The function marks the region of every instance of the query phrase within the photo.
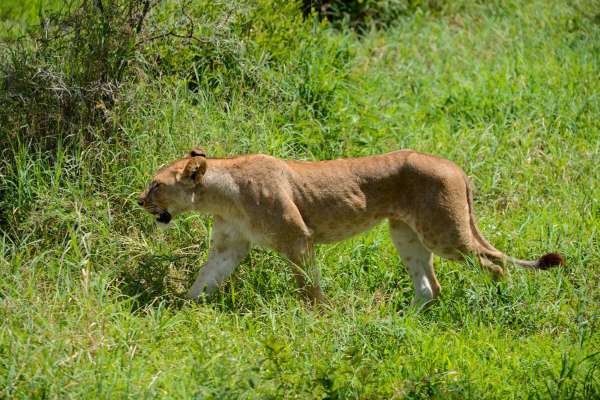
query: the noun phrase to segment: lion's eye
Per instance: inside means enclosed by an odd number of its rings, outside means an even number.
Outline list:
[[[149,193],[155,192],[162,184],[163,183],[156,182],[152,182],[150,185],[148,192]]]

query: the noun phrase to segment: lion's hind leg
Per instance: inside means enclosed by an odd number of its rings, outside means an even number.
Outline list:
[[[418,236],[408,225],[401,221],[397,220],[390,220],[389,224],[391,239],[401,258],[405,264],[413,283],[415,293],[412,305],[420,309],[427,306],[430,303],[440,294],[441,288],[434,273],[433,262],[433,253],[422,244]]]
[[[478,254],[478,258],[481,265],[483,267],[491,273],[493,278],[495,279],[499,279],[503,277],[504,275],[504,270],[501,266],[496,264],[486,257],[480,254]]]

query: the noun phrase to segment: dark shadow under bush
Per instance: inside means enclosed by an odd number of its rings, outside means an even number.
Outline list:
[[[344,0],[302,0],[302,11],[305,16],[309,16],[313,11],[322,19],[326,19],[336,26],[340,27],[346,25],[359,32],[363,32],[370,27],[381,28],[386,28],[401,16],[411,14],[419,10],[434,13],[438,13],[442,11],[444,2],[440,0],[354,0],[348,1]]]

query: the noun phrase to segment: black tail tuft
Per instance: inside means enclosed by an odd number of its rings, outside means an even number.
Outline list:
[[[538,259],[536,266],[537,269],[545,270],[557,266],[564,265],[565,261],[564,257],[558,253],[547,253]]]

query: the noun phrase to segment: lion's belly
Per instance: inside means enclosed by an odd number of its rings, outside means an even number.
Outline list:
[[[319,223],[308,225],[312,232],[313,241],[316,243],[329,243],[341,241],[368,230],[382,222],[384,218],[380,216],[374,216],[364,219],[322,219]]]

